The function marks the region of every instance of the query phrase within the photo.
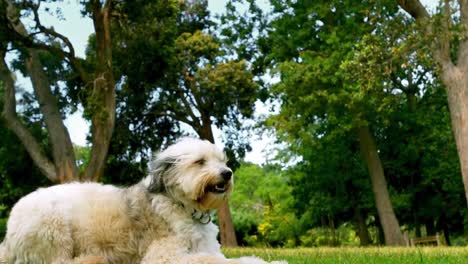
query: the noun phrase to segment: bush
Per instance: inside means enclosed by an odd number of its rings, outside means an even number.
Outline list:
[[[4,241],[3,240],[6,234],[6,228],[7,220],[9,219],[5,218],[0,218],[0,241]]]
[[[287,184],[281,173],[277,168],[271,167],[261,167],[257,165],[244,163],[235,173],[235,185],[234,192],[230,201],[234,224],[240,245],[259,246],[295,246],[297,239],[296,235],[297,225],[297,219],[292,211],[294,200],[291,194],[291,189]]]
[[[301,246],[311,247],[326,246],[359,246],[359,239],[356,235],[354,229],[345,224],[339,227],[333,231],[331,228],[314,228],[307,231],[306,234],[300,237],[301,242]]]

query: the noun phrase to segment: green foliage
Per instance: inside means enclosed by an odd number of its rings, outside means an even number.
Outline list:
[[[6,226],[8,218],[6,217],[0,217],[0,240],[1,242],[6,234]],[[0,204],[0,215],[8,215],[4,212],[8,209],[6,205]]]
[[[120,81],[116,94],[117,98],[116,123],[109,151],[108,168],[107,174],[114,173],[119,182],[133,183],[136,177],[141,176],[145,171],[134,167],[145,167],[146,161],[150,158],[151,150],[157,150],[172,141],[174,137],[180,134],[178,124],[169,118],[161,114],[157,106],[168,104],[157,96],[155,89],[168,80],[171,60],[174,55],[174,44],[181,24],[180,17],[183,12],[180,1],[166,0],[156,2],[152,1],[146,2],[124,1],[120,2],[115,6],[116,12],[120,14],[112,25],[113,49],[113,67],[115,78]],[[91,63],[95,60],[94,53],[93,39],[90,40],[87,58]],[[143,164],[138,164],[137,159]]]
[[[270,23],[271,31],[267,38],[272,43],[270,52],[266,56],[270,68],[281,80],[270,89],[282,105],[279,113],[267,119],[266,125],[277,132],[279,141],[289,143],[282,156],[295,157],[296,161],[290,180],[296,200],[295,209],[301,223],[302,232],[324,224],[323,219],[333,219],[332,223],[354,222],[356,208],[363,213],[365,219],[375,214],[370,186],[361,160],[354,128],[364,125],[372,128],[378,144],[379,155],[383,161],[394,205],[401,224],[408,224],[409,228],[418,228],[427,223],[436,222],[439,230],[446,228],[455,233],[463,230],[463,189],[459,183],[458,162],[450,126],[446,98],[431,68],[434,63],[426,49],[415,49],[413,44],[418,35],[407,18],[397,13],[396,3],[388,1],[369,1],[359,2],[339,1],[323,2],[299,1],[293,2],[271,1],[274,15]]]
[[[294,231],[297,227],[297,219],[291,209],[294,203],[294,199],[291,194],[291,188],[287,184],[283,173],[276,168],[272,167],[262,168],[257,165],[245,163],[235,172],[235,190],[230,200],[233,218],[237,233],[243,243],[251,245],[258,245],[267,244],[273,246],[292,246],[296,245],[298,238],[298,234]]]
[[[82,146],[74,145],[74,148],[75,156],[80,172],[83,172],[89,162],[91,153],[91,148],[87,146]]]
[[[200,111],[202,116],[207,113],[214,120],[214,124],[221,128],[225,126],[241,127],[239,117],[251,117],[253,112],[254,102],[256,99],[257,85],[253,80],[253,76],[249,69],[245,61],[227,60],[221,56],[220,45],[212,36],[204,34],[200,31],[197,31],[192,34],[188,33],[183,34],[177,38],[176,43],[177,58],[175,60],[175,64],[179,66],[177,73],[178,82],[167,89],[174,91],[176,95],[181,95],[188,98],[195,98],[192,102],[188,99],[190,105]],[[189,110],[185,109],[186,114],[175,109],[168,109],[178,115],[185,115],[184,119],[190,120]],[[189,106],[180,101],[179,106],[186,108]],[[188,124],[195,123],[189,121]],[[198,130],[196,126],[194,130]]]
[[[223,140],[232,166],[236,167],[249,148],[248,142],[242,130],[242,120],[251,116],[257,95],[257,86],[249,69],[249,65],[241,60],[232,60],[225,57],[221,49],[221,44],[208,30],[213,24],[207,10],[207,1],[162,1],[136,4],[129,1],[118,4],[118,9],[124,14],[114,26],[113,37],[115,44],[113,48],[115,76],[121,80],[121,87],[117,91],[118,105],[116,126],[110,149],[110,163],[120,167],[124,166],[125,161],[132,162],[138,159],[138,168],[144,167],[145,162],[149,159],[150,149],[155,150],[169,143],[182,134],[196,134],[208,140],[212,137],[208,131],[212,123],[224,132]]]
[[[301,245],[307,247],[330,246],[359,246],[359,240],[353,227],[350,227],[345,224],[343,224],[335,230],[327,228],[315,228],[308,230],[305,234],[300,237]]]

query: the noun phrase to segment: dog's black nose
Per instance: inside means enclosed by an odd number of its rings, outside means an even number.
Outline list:
[[[230,170],[226,170],[222,172],[221,171],[221,176],[225,181],[229,181],[231,179],[232,175],[232,171]]]

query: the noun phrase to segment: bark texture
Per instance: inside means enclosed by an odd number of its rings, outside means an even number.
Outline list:
[[[110,24],[110,13],[111,1],[107,0],[102,7],[101,1],[93,1],[92,11],[93,15],[93,20],[96,36],[96,51],[98,63],[93,82],[93,90],[88,103],[91,108],[89,111],[92,112],[92,138],[91,159],[82,178],[88,181],[98,181],[104,172],[105,163],[111,138],[115,123],[116,98],[115,91],[115,81],[112,69],[112,54]]]
[[[377,148],[369,127],[365,126],[361,126],[358,131],[361,152],[368,169],[371,180],[372,188],[380,222],[383,229],[385,240],[385,244],[391,246],[403,246],[405,243],[398,221],[395,215],[388,191],[387,183],[386,181],[382,164],[378,154]]]
[[[40,108],[48,133],[49,141],[52,147],[53,158],[56,170],[56,176],[59,182],[66,182],[76,180],[79,176],[79,172],[76,165],[76,161],[72,143],[68,131],[63,122],[56,97],[52,93],[50,88],[51,86],[44,72],[42,64],[39,58],[38,52],[32,49],[28,49],[29,57],[26,61],[26,67],[30,75],[34,90],[35,95],[40,106]]]

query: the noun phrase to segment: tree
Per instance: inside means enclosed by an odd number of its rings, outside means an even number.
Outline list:
[[[412,19],[402,14],[395,14],[389,19],[380,24],[372,34],[366,35],[356,47],[355,59],[345,66],[351,74],[349,79],[360,83],[363,88],[376,95],[379,90],[385,91],[380,98],[377,105],[379,118],[375,119],[376,137],[380,148],[379,154],[383,157],[387,177],[394,192],[394,198],[401,220],[416,228],[416,233],[420,236],[419,225],[434,226],[434,221],[438,222],[438,227],[447,226],[444,215],[450,214],[454,224],[462,217],[450,211],[442,212],[435,208],[454,206],[458,203],[459,190],[453,188],[454,170],[458,167],[453,164],[452,139],[450,130],[446,125],[446,105],[436,98],[442,96],[440,82],[432,76],[436,75],[433,70],[434,60],[426,48],[422,48],[418,45],[421,35],[417,27],[412,26]],[[440,150],[444,158],[431,155],[433,149]],[[444,173],[434,174],[430,171],[439,171],[442,166]],[[448,239],[448,228],[443,228]],[[421,199],[421,197],[433,197],[430,199]],[[436,140],[433,135],[438,135]]]
[[[113,67],[116,79],[120,80],[116,94],[117,103],[115,129],[110,143],[106,174],[103,181],[121,184],[133,184],[146,174],[148,162],[156,151],[167,146],[183,133],[178,123],[154,109],[167,103],[159,99],[154,87],[159,87],[168,80],[167,76],[171,74],[170,60],[174,55],[174,42],[182,28],[194,26],[195,22],[186,21],[187,25],[182,25],[179,21],[181,16],[185,13],[193,13],[185,10],[185,1],[148,1],[144,2],[122,1],[114,7],[115,13],[119,14],[118,23],[112,23],[113,44],[112,49],[114,63]],[[93,49],[88,49],[87,57],[90,62],[94,61],[95,55]],[[80,92],[74,92],[74,97],[79,98]]]
[[[241,60],[233,60],[226,57],[221,48],[221,43],[209,33],[209,28],[214,24],[210,21],[206,1],[184,1],[179,4],[177,15],[165,24],[159,19],[153,18],[159,4],[150,3],[140,6],[133,6],[130,2],[121,6],[129,15],[119,27],[115,34],[118,45],[114,46],[118,68],[123,74],[122,90],[117,93],[124,103],[118,106],[118,129],[114,146],[130,157],[137,155],[145,159],[147,155],[144,151],[154,142],[165,144],[181,134],[194,132],[201,138],[214,142],[213,125],[224,131],[223,139],[230,164],[233,169],[248,149],[243,129],[243,118],[252,116],[253,104],[257,96],[257,89],[247,63]],[[219,212],[222,245],[236,245],[234,232],[227,207],[223,207]],[[126,56],[129,50],[134,50],[137,55],[130,57]],[[117,142],[131,142],[129,148]],[[164,136],[160,131],[168,131]]]
[[[385,161],[386,174],[394,193],[396,210],[401,221],[410,229],[414,229],[416,236],[423,236],[421,226],[426,226],[426,235],[432,235],[438,231],[444,233],[447,245],[450,245],[450,233],[458,233],[462,225],[465,200],[463,186],[458,184],[460,175],[459,163],[452,131],[450,127],[450,116],[443,88],[438,79],[431,78],[432,74],[428,74],[431,65],[421,62],[421,58],[430,58],[422,51],[422,56],[405,56],[405,63],[397,63],[397,65],[406,65],[402,68],[398,67],[393,73],[392,81],[394,88],[391,93],[400,98],[395,105],[386,125],[381,125],[379,138],[380,154]]]
[[[15,2],[8,0],[2,0],[1,5],[4,11],[2,19],[7,24],[2,24],[2,31],[6,33],[2,39],[0,54],[2,58],[0,62],[0,80],[4,83],[5,95],[5,100],[2,116],[6,124],[18,137],[27,150],[31,157],[44,175],[53,182],[64,182],[74,180],[84,180],[97,181],[103,174],[108,148],[114,126],[115,116],[115,81],[112,66],[111,34],[110,30],[111,24],[112,1],[91,1],[84,3],[84,12],[92,18],[95,31],[95,39],[96,61],[91,70],[82,59],[75,56],[74,48],[68,38],[60,34],[53,29],[42,25],[39,14],[39,8],[42,1],[35,3],[27,1]],[[51,79],[49,73],[55,70],[50,68],[45,59],[47,56],[60,59],[61,63],[74,70],[77,74],[76,79],[86,95],[83,104],[86,112],[91,120],[91,153],[89,162],[83,173],[79,173],[71,140],[63,121],[64,109],[60,108],[58,96],[54,92],[61,87],[57,79]],[[12,70],[7,66],[6,55],[10,48],[16,49],[20,55],[20,59],[17,63],[21,64],[23,71],[31,80],[35,97],[39,105],[42,118],[48,133],[48,140],[52,151],[52,160],[46,155],[44,150],[29,130],[20,120],[16,111],[15,88],[15,83]],[[19,8],[23,10],[22,14],[31,14],[35,24],[29,30],[22,22]]]
[[[293,194],[296,200],[295,209],[296,213],[300,219],[302,234],[317,226],[324,226],[333,230],[340,225],[348,222],[352,222],[360,241],[360,245],[368,245],[372,243],[368,228],[367,219],[371,216],[375,216],[375,208],[371,193],[371,186],[366,174],[366,169],[359,152],[359,143],[353,132],[338,132],[336,126],[327,127],[326,121],[313,127],[307,129],[310,137],[288,149],[289,155],[298,155],[303,159],[290,169],[288,182],[293,186]],[[284,136],[283,131],[279,131],[279,137]]]
[[[277,166],[268,165],[263,167],[254,164],[246,163],[242,163],[241,167],[236,172],[236,190],[232,195],[231,204],[235,209],[233,213],[233,219],[235,223],[237,233],[239,233],[243,244],[254,245],[263,244],[267,244],[271,246],[287,246],[291,247],[297,245],[299,234],[301,234],[298,229],[298,221],[294,213],[293,207],[295,200],[291,193],[292,187],[287,185],[286,173]]]
[[[468,2],[463,0],[455,2],[446,0],[438,11],[437,15],[430,15],[429,13],[419,0],[398,0],[397,2],[401,8],[414,18],[422,36],[417,43],[419,46],[428,47],[439,67],[439,75],[446,89],[450,112],[453,131],[460,161],[466,198],[468,203],[468,136],[468,122],[466,122],[468,115],[468,109],[465,102],[468,100],[468,67],[468,41],[466,37],[468,33]]]
[[[420,90],[412,98],[410,85],[404,88],[405,92],[399,95],[402,99],[401,103],[397,105],[388,125],[381,128],[382,137],[379,137],[380,153],[385,161],[386,174],[395,196],[395,209],[398,213],[400,221],[407,226],[409,230],[414,230],[416,236],[424,236],[424,225],[428,236],[443,231],[448,246],[450,243],[450,236],[461,232],[463,228],[463,213],[465,206],[463,186],[459,184],[460,172],[459,163],[452,131],[450,125],[450,116],[443,88],[438,83],[436,78],[435,83],[425,85],[424,91]]]
[[[166,87],[162,89],[159,95],[165,102],[170,102],[163,111],[168,117],[188,125],[202,138],[214,143],[214,137],[212,127],[214,125],[221,128],[226,127],[241,128],[241,117],[248,117],[252,115],[254,102],[256,98],[257,86],[253,80],[253,75],[249,72],[245,61],[224,61],[220,55],[219,45],[212,36],[197,31],[192,33],[183,33],[177,39],[175,45],[177,55],[173,64],[176,68],[175,80]],[[236,246],[237,244],[230,214],[229,208],[226,201],[218,210],[218,214],[221,232],[221,243],[226,246]]]
[[[334,1],[330,3],[313,3],[302,1],[286,4],[280,1],[272,1],[274,12],[279,16],[270,23],[273,29],[269,37],[271,43],[276,43],[272,46],[269,58],[282,79],[274,88],[283,104],[278,119],[292,125],[288,126],[281,122],[277,122],[279,129],[283,129],[292,135],[298,135],[293,130],[303,125],[307,127],[327,120],[328,125],[336,126],[339,122],[345,131],[353,131],[358,138],[363,158],[367,166],[372,185],[376,205],[384,232],[387,245],[404,245],[404,240],[390,198],[382,165],[372,130],[372,126],[377,102],[384,95],[378,92],[385,82],[371,83],[377,86],[372,95],[370,90],[352,78],[355,74],[346,68],[346,60],[353,60],[356,44],[367,34],[371,34],[376,29],[383,18],[390,16],[396,12],[396,7],[382,2],[376,5],[365,2],[359,4],[342,1]],[[304,135],[292,140],[298,143],[309,135]]]

